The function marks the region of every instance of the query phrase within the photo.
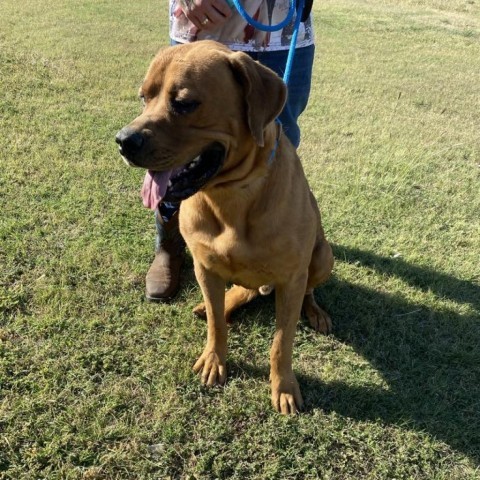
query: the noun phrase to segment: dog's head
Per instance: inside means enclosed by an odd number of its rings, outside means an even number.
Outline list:
[[[136,119],[117,133],[116,138],[122,156],[128,164],[148,169],[151,175],[144,185],[144,203],[154,209],[160,200],[176,201],[186,198],[202,188],[234,158],[238,157],[238,149],[255,148],[264,144],[264,129],[282,110],[286,97],[286,88],[282,80],[271,70],[254,61],[246,53],[234,52],[213,41],[203,41],[172,47],[160,51],[151,64],[140,90],[140,96],[144,104],[144,110]]]

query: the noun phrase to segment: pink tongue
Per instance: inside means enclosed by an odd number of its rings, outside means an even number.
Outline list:
[[[144,206],[153,210],[157,208],[159,203],[165,195],[169,180],[173,173],[173,170],[162,172],[158,172],[147,170],[141,191],[141,198],[142,196]]]

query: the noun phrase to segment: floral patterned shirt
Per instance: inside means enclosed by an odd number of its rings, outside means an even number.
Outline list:
[[[258,51],[285,50],[289,49],[294,24],[295,16],[289,25],[278,31],[272,32],[266,32],[258,30],[249,25],[237,11],[230,0],[226,0],[232,10],[232,16],[224,25],[213,31],[203,31],[196,28],[185,16],[180,5],[180,0],[170,0],[170,39],[180,43],[189,43],[193,41],[206,39],[215,40],[227,46],[232,50],[239,51]],[[242,4],[249,15],[258,22],[269,25],[277,25],[286,18],[289,8],[289,0],[243,0]],[[300,28],[297,39],[297,47],[305,47],[314,44],[314,39],[311,16],[305,22],[300,22]]]

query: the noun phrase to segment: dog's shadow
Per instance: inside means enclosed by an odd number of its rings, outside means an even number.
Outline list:
[[[383,377],[386,387],[354,386],[342,382],[324,383],[318,376],[298,375],[307,410],[321,409],[327,412],[333,411],[344,416],[358,420],[373,420],[426,432],[467,455],[478,464],[480,460],[480,287],[472,282],[436,272],[432,269],[413,265],[398,258],[385,258],[372,253],[337,245],[334,249],[336,260],[364,267],[387,277],[396,277],[414,290],[426,292],[431,299],[441,298],[442,302],[433,302],[430,308],[423,299],[421,305],[400,295],[353,285],[334,276],[318,293],[321,297],[318,301],[333,315],[335,339],[349,345]],[[229,374],[233,377],[244,374],[268,378],[268,370],[244,363],[229,364]]]

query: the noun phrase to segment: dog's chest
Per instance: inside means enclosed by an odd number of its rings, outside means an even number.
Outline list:
[[[181,231],[195,260],[209,270],[215,272],[225,280],[250,288],[257,288],[263,285],[288,281],[291,274],[299,268],[299,259],[296,252],[302,252],[304,248],[308,249],[308,242],[302,242],[295,228],[286,230],[281,228],[284,219],[278,215],[272,215],[267,210],[261,214],[257,211],[248,210],[230,201],[228,207],[223,202],[221,215],[217,214],[216,209],[209,206],[199,193],[192,198],[182,202],[180,220]]]
[[[250,288],[257,288],[271,281],[276,275],[272,263],[267,261],[268,256],[265,251],[265,246],[251,241],[233,230],[226,229],[221,234],[212,235],[207,232],[197,232],[192,241],[189,242],[189,246],[195,259],[199,261],[208,269],[215,272],[224,279]]]

